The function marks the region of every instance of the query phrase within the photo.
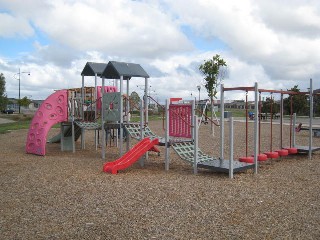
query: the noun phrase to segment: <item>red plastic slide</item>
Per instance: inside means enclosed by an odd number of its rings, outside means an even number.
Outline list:
[[[115,161],[111,162],[108,162],[104,164],[103,169],[104,172],[108,172],[113,174],[117,174],[118,171],[121,170],[125,169],[130,166],[138,160],[148,151],[160,142],[157,138],[151,141],[150,138],[145,138],[139,142],[125,154],[121,157]]]

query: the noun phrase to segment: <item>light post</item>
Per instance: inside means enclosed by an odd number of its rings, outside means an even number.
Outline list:
[[[18,102],[19,110],[19,115],[21,111],[20,102],[21,97],[20,90],[20,86],[21,74],[24,73],[28,73],[26,74],[30,75],[30,72],[21,72],[20,69],[19,67],[19,72],[14,75],[15,76],[13,77],[19,81],[19,98]],[[17,74],[18,76],[18,78],[15,77]]]
[[[199,92],[199,105],[200,103],[200,94],[201,86],[199,85],[198,84],[197,88]]]
[[[200,112],[201,111],[200,98],[200,94],[201,86],[199,85],[198,84],[197,88],[199,92],[198,108]],[[201,116],[201,115],[200,114],[200,116]]]

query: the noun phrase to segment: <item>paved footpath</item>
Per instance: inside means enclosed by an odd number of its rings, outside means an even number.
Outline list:
[[[309,126],[309,118],[305,117],[298,117],[296,120],[296,124],[302,123],[304,128]],[[320,128],[320,118],[318,117],[314,118],[313,119],[313,127],[316,128]],[[247,120],[243,117],[237,117],[233,120],[241,122],[245,122]],[[286,118],[285,118],[283,122],[284,125],[289,125],[290,123],[290,119]],[[264,124],[270,124],[270,119],[266,120],[262,120],[261,123]],[[280,124],[280,120],[278,119],[274,119],[273,122],[275,124]],[[249,120],[249,122],[254,122],[253,120]]]
[[[8,119],[4,118],[1,118],[0,116],[0,124],[11,123],[16,121]]]

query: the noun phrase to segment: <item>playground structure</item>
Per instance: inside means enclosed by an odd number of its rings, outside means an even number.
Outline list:
[[[60,142],[62,152],[67,150],[75,152],[75,141],[81,137],[81,149],[85,149],[85,130],[95,130],[95,143],[96,151],[99,141],[101,145],[101,158],[106,159],[106,142],[107,134],[112,130],[116,130],[120,158],[113,162],[107,162],[104,166],[104,171],[114,173],[127,167],[140,159],[140,164],[144,164],[142,156],[148,157],[148,151],[160,152],[156,145],[164,145],[166,150],[165,159],[165,170],[169,170],[169,148],[172,147],[179,157],[192,165],[196,174],[198,167],[226,173],[232,178],[234,173],[248,169],[254,168],[254,172],[258,173],[258,161],[264,157],[260,152],[260,132],[259,128],[260,118],[254,118],[254,150],[252,156],[248,157],[247,140],[246,144],[246,156],[248,160],[241,162],[233,160],[233,121],[232,117],[229,124],[230,132],[230,148],[229,159],[224,158],[224,129],[225,119],[222,113],[220,119],[220,157],[214,157],[204,154],[198,147],[198,131],[204,115],[204,111],[199,119],[195,115],[195,102],[173,101],[181,99],[179,98],[167,101],[165,110],[166,116],[165,137],[160,137],[154,134],[148,126],[148,80],[149,76],[139,64],[110,61],[108,64],[87,62],[81,74],[82,78],[82,88],[68,89],[56,91],[45,100],[35,115],[31,123],[26,142],[26,152],[42,156],[46,154],[47,134],[53,125],[60,123],[61,133],[48,142]],[[128,116],[130,108],[130,101],[124,101],[123,95],[124,89],[124,81],[126,81],[126,96],[129,96],[129,82],[132,77],[141,77],[145,79],[144,98],[140,105],[140,123],[131,123],[127,118],[126,122],[123,116]],[[254,87],[225,88],[221,85],[221,101],[220,111],[224,114],[224,92],[236,90],[255,91],[255,105],[254,116],[260,116],[258,95],[262,92],[280,93],[283,101],[283,94],[298,94],[293,92],[259,89],[257,82]],[[310,80],[310,134],[309,146],[295,146],[295,130],[290,135],[290,149],[296,147],[298,152],[308,152],[311,159],[311,153],[320,149],[312,146],[312,80]],[[128,136],[126,154],[123,155],[124,131],[139,141],[130,151],[130,139]],[[95,87],[85,87],[85,76],[94,76],[95,82]],[[105,79],[115,79],[115,86],[105,86]],[[280,152],[284,151],[282,144],[282,129],[283,109],[280,117],[281,127],[281,141]],[[292,130],[296,124],[292,113]],[[101,86],[97,85],[98,77],[102,80]],[[268,158],[273,158],[266,154]]]
[[[95,130],[96,134],[95,141],[97,150],[99,130],[101,130],[101,152],[102,158],[105,158],[106,130],[115,129],[119,129],[120,141],[119,149],[122,156],[123,148],[123,129],[124,117],[122,113],[124,112],[122,95],[123,91],[123,82],[127,81],[127,95],[129,95],[129,80],[133,77],[144,77],[147,86],[149,76],[139,64],[110,61],[108,64],[87,62],[81,74],[82,78],[82,87],[77,89],[68,89],[56,91],[45,100],[35,115],[31,123],[27,138],[26,151],[28,153],[45,156],[45,148],[47,141],[47,134],[51,127],[57,123],[61,123],[61,133],[60,137],[61,145],[61,150],[70,150],[75,151],[74,141],[79,137],[79,128],[81,135],[81,148],[85,148],[85,130]],[[95,84],[94,88],[88,88],[84,86],[85,76],[94,76],[95,80]],[[116,86],[105,86],[105,79],[116,79]],[[102,79],[102,86],[97,85],[98,77]],[[125,115],[128,115],[129,105],[125,109]],[[148,88],[145,88],[145,94],[147,95]],[[59,141],[58,136],[54,141]],[[117,86],[120,81],[120,88]]]
[[[225,111],[224,110],[224,91],[236,91],[240,90],[248,92],[249,91],[255,91],[255,108],[254,115],[259,117],[254,117],[254,154],[249,156],[248,153],[248,140],[247,136],[248,132],[248,117],[247,106],[246,109],[246,156],[239,159],[240,161],[250,163],[254,163],[256,166],[256,170],[257,172],[258,161],[264,161],[270,159],[286,156],[290,154],[303,153],[308,153],[310,160],[313,152],[320,150],[320,147],[316,147],[312,146],[313,118],[313,100],[312,83],[312,79],[310,79],[310,92],[301,92],[287,91],[277,90],[259,89],[255,86],[256,87],[243,87],[225,88],[222,84],[221,89],[221,112]],[[308,130],[309,130],[309,146],[297,146],[295,143],[296,134],[295,130],[296,122],[296,114],[292,112],[292,99],[291,102],[290,125],[290,146],[283,146],[283,95],[287,94],[291,96],[299,94],[309,95],[309,105],[310,109],[309,124]],[[270,111],[270,152],[260,153],[260,142],[261,134],[260,136],[261,120],[262,116],[261,111],[261,93],[271,93],[271,103],[272,101],[272,93],[281,94],[280,107],[280,145],[278,150],[273,151],[273,138],[272,140],[273,132],[273,119],[272,104]],[[221,124],[223,130],[223,126],[224,128],[223,121],[224,117],[222,113]],[[222,143],[224,140],[222,134],[220,137]],[[221,153],[223,149],[223,144],[221,144]],[[257,99],[259,94],[259,100]],[[247,104],[247,98],[246,101]]]
[[[199,167],[200,168],[208,169],[217,172],[228,173],[230,178],[233,178],[234,173],[243,171],[254,167],[254,165],[250,163],[242,163],[238,161],[233,161],[233,117],[230,122],[230,133],[229,137],[230,141],[230,146],[229,159],[219,158],[207,155],[198,147],[199,137],[199,128],[202,121],[196,115],[194,110],[195,106],[194,102],[187,104],[176,102],[169,102],[167,99],[166,106],[166,126],[165,147],[166,151],[165,164],[165,170],[169,170],[170,159],[169,158],[169,147],[171,146],[181,159],[187,162],[193,166],[193,171],[196,175]],[[219,131],[224,131],[221,127]],[[224,132],[223,133],[224,138]]]

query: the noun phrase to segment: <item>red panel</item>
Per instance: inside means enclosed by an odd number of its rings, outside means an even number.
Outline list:
[[[192,116],[192,105],[188,104],[170,104],[169,109],[169,136],[176,137],[178,137],[191,138]]]

